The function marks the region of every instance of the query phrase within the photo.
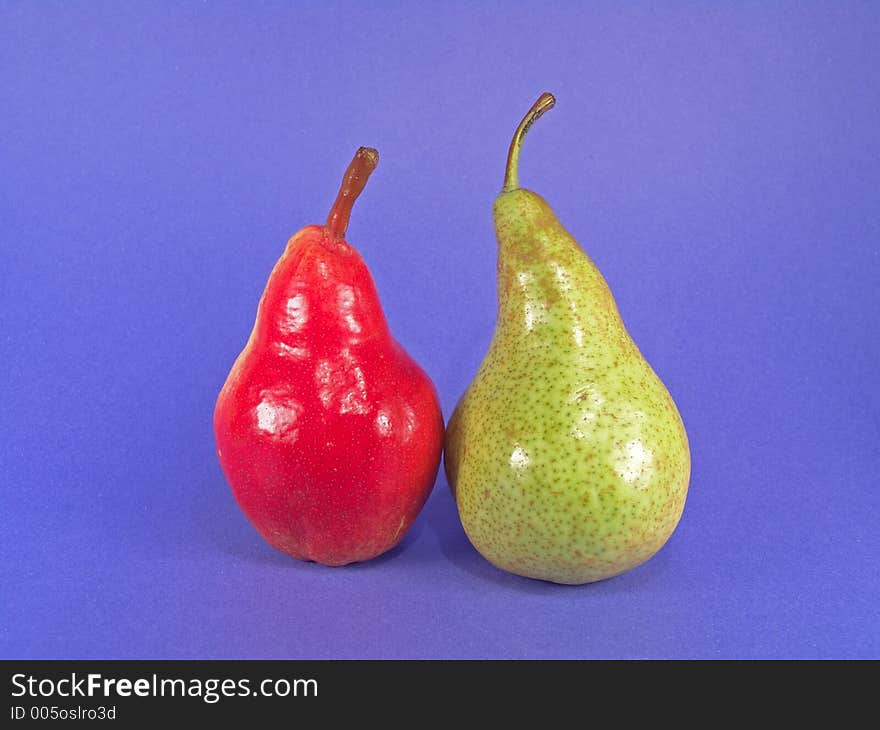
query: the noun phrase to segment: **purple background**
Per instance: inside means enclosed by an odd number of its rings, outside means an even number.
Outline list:
[[[0,657],[29,657],[880,657],[878,554],[880,167],[880,9],[873,3],[600,4],[564,3],[344,3],[5,3],[0,6],[0,428],[0,549]],[[378,146],[382,160],[354,214],[348,234],[373,271],[393,331],[436,382],[447,418],[485,352],[495,315],[495,247],[491,218],[509,137],[523,112],[543,90],[553,90],[559,103],[532,131],[522,158],[522,184],[543,193],[605,273],[633,336],[677,400],[691,439],[694,477],[683,521],[666,548],[645,566],[602,584],[571,588],[516,578],[492,568],[467,544],[442,473],[427,507],[399,549],[370,563],[338,570],[294,562],[265,545],[237,509],[215,458],[211,422],[214,398],[251,327],[258,296],[288,237],[304,224],[322,222],[356,146]]]

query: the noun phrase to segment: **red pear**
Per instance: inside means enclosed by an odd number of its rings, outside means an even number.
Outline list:
[[[213,419],[219,460],[239,506],[268,543],[293,557],[334,566],[371,559],[395,546],[411,526],[433,487],[443,442],[443,420],[435,388],[429,378],[390,333],[371,274],[358,252],[344,240],[351,209],[379,159],[376,150],[360,147],[348,169],[325,226],[309,225],[293,235],[268,279],[249,340],[235,362],[218,397]]]

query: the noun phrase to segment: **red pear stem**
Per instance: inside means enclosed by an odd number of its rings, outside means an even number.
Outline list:
[[[374,148],[360,147],[346,171],[337,197],[329,213],[325,227],[326,232],[334,238],[339,240],[344,239],[349,221],[353,204],[363,190],[370,175],[378,164],[378,152]]]

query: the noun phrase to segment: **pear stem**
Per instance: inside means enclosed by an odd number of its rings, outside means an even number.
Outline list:
[[[348,225],[353,204],[363,190],[370,175],[378,164],[378,152],[374,148],[360,147],[357,151],[352,161],[345,172],[339,192],[326,221],[325,230],[330,236],[338,240],[344,239]]]
[[[519,188],[518,173],[519,156],[524,138],[531,127],[544,113],[555,105],[555,97],[550,93],[544,92],[536,101],[517,127],[510,145],[504,181],[503,192],[509,192]]]

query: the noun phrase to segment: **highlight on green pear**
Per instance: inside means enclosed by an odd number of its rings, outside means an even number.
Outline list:
[[[502,190],[492,208],[498,248],[498,309],[495,329],[485,358],[450,419],[445,438],[445,468],[465,532],[476,549],[495,566],[515,574],[565,584],[583,584],[615,576],[648,561],[669,540],[683,513],[690,476],[690,456],[686,431],[674,401],[628,333],[611,292],[600,271],[540,195],[519,186],[519,159],[525,137],[534,123],[556,103],[552,94],[543,93],[518,125],[510,145]]]

